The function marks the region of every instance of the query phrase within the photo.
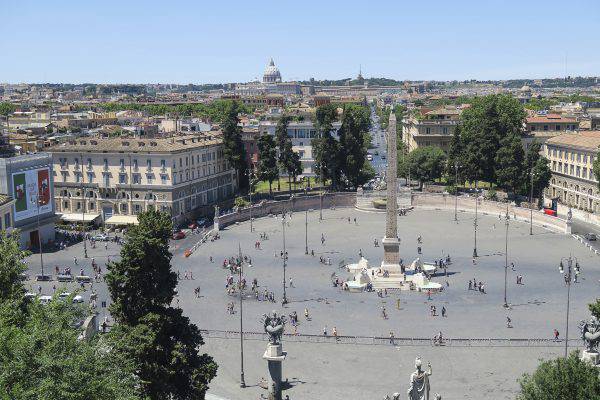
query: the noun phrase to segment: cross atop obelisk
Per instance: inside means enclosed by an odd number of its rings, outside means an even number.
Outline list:
[[[386,231],[385,236],[382,241],[384,249],[384,258],[382,264],[382,268],[389,270],[400,269],[399,262],[399,242],[397,232],[397,146],[396,117],[392,109],[390,114],[387,135],[387,147],[388,163],[386,177],[387,192]]]

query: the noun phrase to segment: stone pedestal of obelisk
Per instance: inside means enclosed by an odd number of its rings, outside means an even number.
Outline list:
[[[391,273],[399,273],[401,269],[399,263],[399,241],[397,233],[397,146],[396,117],[393,111],[390,114],[387,135],[387,147],[388,163],[386,175],[387,194],[386,215],[386,229],[385,236],[382,240],[384,251],[384,255],[381,267]]]
[[[277,344],[268,344],[267,348],[262,358],[268,361],[269,378],[269,400],[282,400],[282,365],[287,353],[282,350],[282,343]]]

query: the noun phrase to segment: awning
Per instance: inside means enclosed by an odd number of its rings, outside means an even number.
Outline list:
[[[124,215],[114,215],[110,217],[105,221],[106,226],[107,225],[136,225],[138,224],[138,220],[137,216],[133,215],[134,216]]]
[[[100,216],[99,214],[92,214],[88,213],[84,214],[80,213],[65,213],[60,216],[61,220],[69,222],[92,222]]]

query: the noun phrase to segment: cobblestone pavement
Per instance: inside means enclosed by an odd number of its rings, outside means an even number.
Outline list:
[[[457,224],[451,212],[415,210],[399,220],[400,255],[407,263],[417,257],[417,236],[422,235],[423,261],[430,261],[449,253],[453,260],[448,277],[440,276],[433,279],[450,286],[429,300],[425,294],[413,292],[391,292],[382,299],[374,293],[348,293],[333,287],[331,280],[333,273],[343,278],[350,276],[338,265],[357,260],[359,248],[374,266],[381,262],[383,249],[373,247],[373,240],[383,237],[385,214],[359,212],[352,209],[324,210],[324,221],[318,222],[319,210],[308,213],[308,245],[316,256],[305,255],[305,213],[294,213],[286,229],[286,247],[289,253],[287,273],[295,285],[286,289],[291,302],[282,309],[282,261],[278,255],[282,248],[281,218],[265,218],[254,221],[255,232],[251,233],[248,222],[224,229],[219,240],[203,244],[191,257],[185,258],[182,253],[200,238],[196,235],[173,243],[173,265],[183,278],[185,271],[192,271],[194,279],[179,281],[177,305],[202,329],[239,330],[238,298],[226,295],[225,280],[230,271],[221,268],[222,259],[237,254],[239,243],[243,252],[252,258],[252,266],[244,270],[249,283],[256,277],[261,289],[275,292],[276,304],[248,298],[244,303],[244,330],[261,331],[259,316],[274,309],[288,314],[295,310],[300,317],[299,333],[320,334],[325,326],[328,332],[335,326],[340,335],[388,336],[392,330],[396,337],[431,337],[441,330],[447,338],[550,338],[555,327],[563,338],[566,307],[566,288],[558,269],[560,258],[572,254],[578,258],[582,269],[581,277],[571,290],[570,338],[578,337],[578,321],[588,316],[587,305],[597,297],[600,276],[599,259],[573,238],[536,227],[531,237],[526,223],[511,221],[509,229],[509,264],[514,261],[515,271],[508,269],[508,301],[513,305],[509,311],[503,309],[505,224],[495,216],[480,216],[477,237],[479,258],[474,266],[471,256],[473,249],[473,214],[461,213]],[[419,353],[434,366],[433,390],[452,395],[444,398],[481,398],[483,385],[495,395],[487,398],[511,398],[517,387],[516,380],[522,372],[533,370],[539,358],[561,354],[560,348],[512,349],[402,347],[393,352],[381,346],[290,343],[286,346],[289,356],[284,368],[286,375],[308,383],[297,384],[289,391],[291,399],[326,393],[322,398],[381,398],[386,391],[404,391],[414,357]],[[239,341],[207,338],[206,350],[220,362],[220,370],[210,392],[229,398],[256,398],[258,391],[250,388],[242,393],[232,387],[239,377]],[[248,383],[254,384],[267,373],[262,357],[264,344],[249,340],[246,352]],[[73,264],[73,255],[82,262],[82,244],[44,256],[46,266]],[[111,242],[107,251],[100,246],[88,252],[102,266],[109,254],[116,258],[119,248]],[[467,290],[469,279],[475,279],[485,284],[487,294]],[[449,314],[446,318],[429,316],[430,305],[436,305],[439,314],[443,305]],[[108,300],[104,283],[98,283],[94,285],[100,300]],[[32,274],[39,270],[39,255],[29,257]],[[261,241],[261,250],[253,247],[262,232],[269,234],[269,240]],[[48,294],[57,282],[41,283],[43,293]],[[227,302],[235,301],[235,314],[226,313]],[[319,256],[332,259],[332,265],[319,264]],[[381,306],[386,307],[390,319],[381,318]],[[192,291],[200,285],[201,297],[196,299]],[[506,328],[506,316],[512,318],[513,328]],[[516,285],[516,275],[522,275],[524,285]],[[83,262],[86,274],[91,270],[88,259]],[[309,309],[310,321],[303,317],[304,308]],[[325,245],[320,244],[321,233],[325,236]],[[38,283],[31,283],[34,291]]]

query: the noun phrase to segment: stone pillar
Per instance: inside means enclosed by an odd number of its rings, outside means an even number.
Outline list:
[[[282,400],[282,365],[287,353],[282,351],[282,344],[268,344],[262,359],[266,359],[268,363],[269,377],[268,388],[269,386],[269,395],[268,399],[278,400]]]
[[[597,351],[593,351],[583,350],[580,358],[583,361],[590,363],[591,365],[598,366],[600,362],[600,356],[598,352]]]
[[[387,136],[387,153],[388,163],[386,176],[387,194],[386,217],[386,229],[385,236],[382,240],[384,251],[384,255],[381,267],[391,272],[395,272],[400,270],[399,261],[399,240],[397,234],[397,147],[396,118],[393,110],[390,114]]]

